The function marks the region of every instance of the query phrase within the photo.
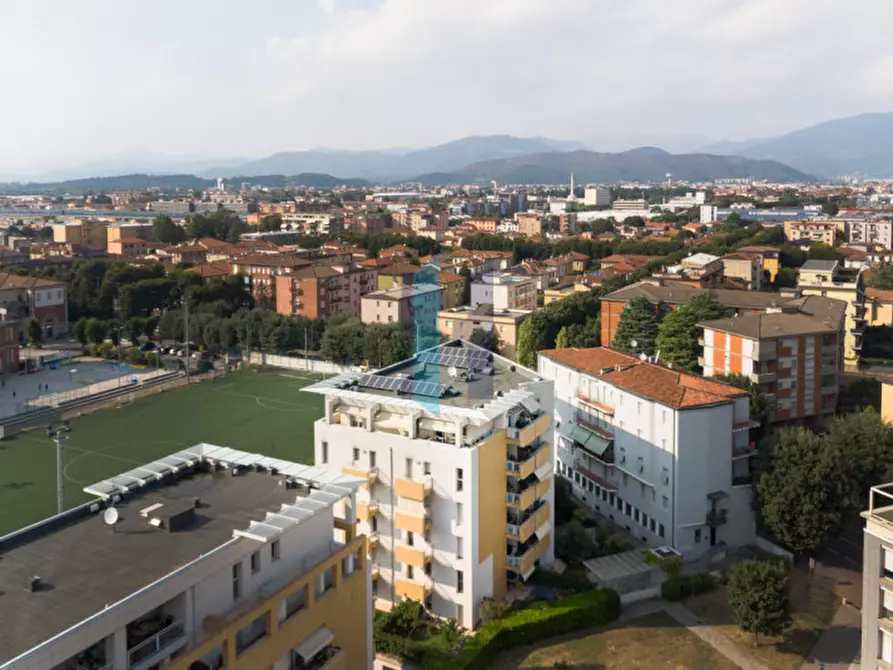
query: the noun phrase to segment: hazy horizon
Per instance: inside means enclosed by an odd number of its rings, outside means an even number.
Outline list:
[[[884,33],[893,5],[856,0],[844,14],[832,0],[706,0],[690,1],[633,0],[620,4],[582,0],[456,0],[446,4],[413,0],[321,0],[299,3],[274,0],[125,4],[104,0],[7,0],[0,9],[0,28],[7,55],[0,70],[9,97],[0,111],[0,176],[29,177],[125,157],[176,159],[182,162],[253,158],[322,146],[337,150],[373,150],[394,147],[422,148],[473,135],[508,135],[582,141],[596,151],[615,151],[653,143],[670,151],[693,150],[716,141],[771,137],[835,118],[893,109],[893,50]]]

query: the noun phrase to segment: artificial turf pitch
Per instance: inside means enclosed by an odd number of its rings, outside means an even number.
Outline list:
[[[91,499],[82,491],[83,487],[201,442],[227,446],[304,463],[313,463],[313,422],[324,414],[322,396],[299,391],[315,379],[301,372],[275,371],[253,372],[245,371],[145,398],[118,408],[103,409],[71,420],[71,436],[64,443],[65,505],[71,507]],[[55,447],[42,428],[16,434],[0,442],[0,536],[54,514],[56,510],[56,464]]]

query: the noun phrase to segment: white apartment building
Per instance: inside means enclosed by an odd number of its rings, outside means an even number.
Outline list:
[[[572,483],[575,495],[597,512],[653,546],[671,545],[688,559],[698,557],[720,542],[732,548],[755,541],[755,526],[751,507],[751,459],[753,452],[749,439],[749,398],[747,392],[710,380],[669,369],[606,347],[587,349],[564,349],[539,352],[538,372],[555,383],[556,456],[558,472]]]
[[[866,521],[863,539],[863,581],[861,653],[860,667],[865,670],[874,670],[893,667],[893,483],[870,488],[869,499],[869,509],[863,512],[862,516]]]
[[[365,670],[373,665],[370,586],[365,537],[355,535],[356,492],[365,479],[223,447],[199,444],[84,488],[95,500],[0,539],[0,667],[4,670],[187,670],[225,667],[229,670],[285,670],[318,667]]]
[[[375,607],[386,610],[404,597],[417,600],[438,616],[454,618],[465,628],[473,628],[479,620],[478,609],[484,598],[504,599],[509,583],[527,580],[539,564],[548,565],[553,561],[552,420],[553,385],[550,380],[464,340],[454,340],[371,374],[346,373],[303,389],[325,395],[325,417],[315,423],[315,454],[317,466],[366,478],[371,483],[358,494],[358,528],[369,535]]]
[[[494,311],[507,310],[514,310],[531,311],[537,309],[537,282],[533,278],[520,276],[507,272],[492,272],[482,275],[480,279],[472,282],[470,300],[473,307],[481,305],[492,305]]]
[[[893,222],[889,221],[864,219],[862,220],[847,220],[845,224],[847,239],[850,244],[868,244],[877,245],[888,250],[893,249]]]
[[[611,203],[611,191],[609,187],[593,186],[587,186],[584,191],[584,197],[583,204],[589,206],[609,206]]]

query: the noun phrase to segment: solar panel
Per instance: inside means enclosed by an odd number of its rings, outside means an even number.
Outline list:
[[[386,390],[393,390],[398,392],[422,396],[439,398],[445,395],[449,387],[443,384],[432,382],[395,377],[389,377],[381,375],[367,374],[359,376],[356,383],[362,387]]]

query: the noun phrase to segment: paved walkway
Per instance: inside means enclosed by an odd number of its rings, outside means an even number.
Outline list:
[[[688,609],[679,603],[664,603],[664,608],[666,612],[689,630],[737,665],[742,670],[769,670],[766,666],[754,659],[712,626],[701,621]]]
[[[800,670],[845,670],[858,668],[861,642],[861,612],[851,605],[842,605],[838,610],[829,627],[819,640],[802,666]]]

